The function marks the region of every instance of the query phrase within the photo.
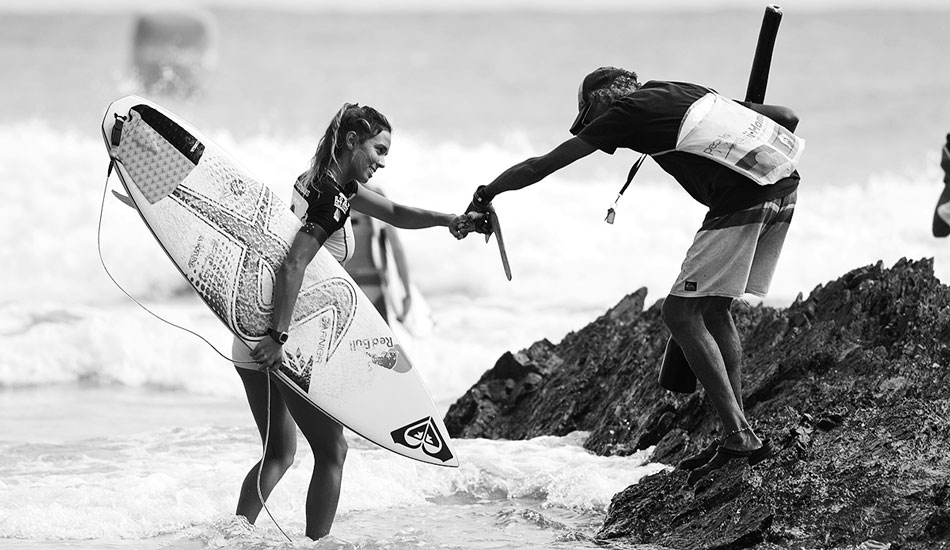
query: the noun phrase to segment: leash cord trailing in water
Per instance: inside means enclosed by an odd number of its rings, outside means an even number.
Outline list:
[[[218,350],[213,344],[200,334],[194,331],[165,319],[151,310],[134,297],[120,285],[108,268],[103,257],[101,243],[102,226],[103,220],[105,200],[107,195],[109,180],[108,174],[102,196],[97,231],[97,248],[100,262],[108,277],[118,289],[137,305],[157,319],[171,326],[191,334],[204,342],[220,356],[225,359],[235,364],[258,364],[253,361],[239,361],[232,358]],[[110,175],[112,165],[110,162]]]
[[[101,201],[97,230],[97,249],[100,262],[107,275],[114,285],[132,301],[155,318],[171,326],[191,334],[203,341],[221,357],[235,364],[257,364],[253,361],[238,361],[224,354],[203,336],[196,332],[165,319],[151,310],[139,301],[121,286],[111,273],[106,264],[102,253],[101,240],[105,201],[108,192],[109,180],[113,166],[116,161],[112,159],[109,166]],[[262,471],[267,452],[269,442],[271,419],[271,387],[270,370],[265,370],[267,385],[267,416],[261,460],[258,466],[256,485],[257,493],[263,508],[278,529],[289,542],[293,542],[291,538],[287,535],[273,516],[266,504],[262,493],[261,484]]]
[[[266,512],[277,528],[289,542],[293,542],[291,538],[286,534],[269,510],[265,502],[261,487],[261,477],[269,441],[271,421],[271,387],[270,370],[265,370],[267,385],[267,423],[265,429],[265,433],[261,460],[258,466],[256,485],[258,496],[263,508]]]

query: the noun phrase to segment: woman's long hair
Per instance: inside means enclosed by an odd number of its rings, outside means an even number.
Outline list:
[[[320,140],[307,172],[302,176],[306,185],[304,188],[309,188],[318,179],[326,174],[333,165],[339,168],[339,156],[345,144],[345,136],[351,131],[356,132],[358,143],[362,143],[385,130],[391,132],[392,128],[386,117],[374,108],[357,104],[346,103],[336,114]],[[319,193],[320,189],[311,189]]]

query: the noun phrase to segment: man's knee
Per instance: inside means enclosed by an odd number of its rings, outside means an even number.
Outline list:
[[[664,301],[661,310],[662,318],[666,326],[672,330],[689,324],[702,317],[700,311],[697,307],[699,299],[686,298],[670,295]]]
[[[731,316],[730,309],[732,298],[715,296],[708,296],[692,298],[687,298],[671,295],[665,299],[661,309],[662,320],[674,334],[678,329],[687,329],[697,323],[705,323],[715,319],[725,319]]]

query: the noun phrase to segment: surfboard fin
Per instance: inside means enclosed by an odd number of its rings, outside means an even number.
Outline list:
[[[135,203],[133,201],[129,196],[121,194],[117,191],[113,190],[112,191],[113,196],[125,205],[131,208],[136,209]]]
[[[493,206],[488,206],[489,219],[491,226],[491,232],[485,235],[486,244],[492,235],[495,235],[502,263],[507,279],[511,282],[512,276],[510,266],[499,221],[497,214]]]

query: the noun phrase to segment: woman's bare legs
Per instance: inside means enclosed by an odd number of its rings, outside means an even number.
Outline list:
[[[260,469],[260,489],[265,500],[293,462],[296,449],[296,426],[286,405],[276,383],[271,379],[269,389],[267,376],[264,372],[245,369],[238,366],[237,370],[242,379],[250,408],[263,443],[268,427],[268,417],[270,421],[268,444],[262,460],[253,466],[244,478],[235,514],[243,516],[253,525],[263,507],[257,491],[258,473]],[[268,415],[268,390],[270,394],[270,411]]]
[[[343,467],[348,447],[343,434],[342,426],[316,409],[294,390],[281,382],[279,386],[285,402],[296,423],[310,444],[314,459],[314,466],[306,501],[306,535],[315,541],[329,533],[335,517],[339,500]]]

